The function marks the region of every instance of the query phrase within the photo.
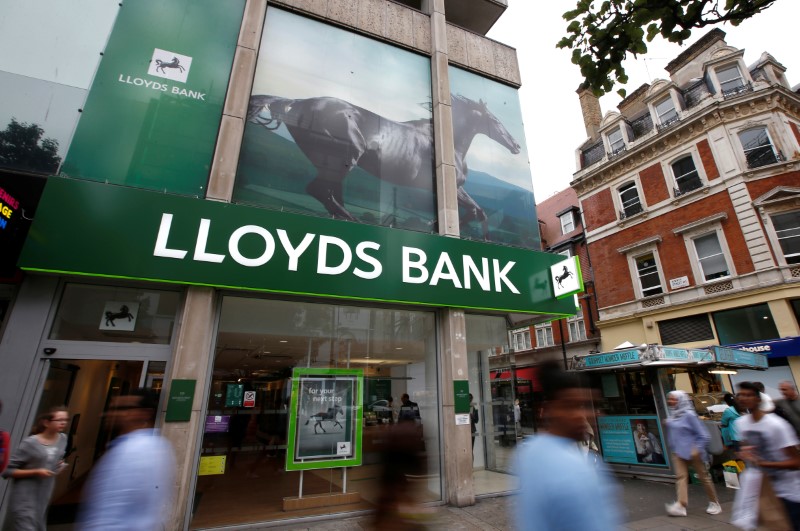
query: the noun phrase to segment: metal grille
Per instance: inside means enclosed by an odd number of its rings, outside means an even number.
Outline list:
[[[800,267],[794,267],[790,269],[790,273],[793,278],[800,278]]]
[[[701,314],[693,316],[663,321],[658,323],[662,344],[669,345],[697,341],[713,340],[714,336],[707,314]]]
[[[630,123],[633,133],[633,139],[635,140],[643,136],[652,131],[653,127],[653,121],[649,111],[641,116],[631,121]]]
[[[653,298],[642,301],[642,305],[644,308],[655,307],[653,306],[663,305],[665,301],[664,297],[657,297]]]
[[[709,295],[726,291],[733,289],[733,285],[731,281],[723,282],[705,287],[704,290],[707,295]]]
[[[683,93],[685,102],[688,109],[698,104],[709,92],[706,84],[704,80],[700,80],[700,81],[686,88]]]
[[[582,151],[583,166],[581,167],[585,168],[594,164],[602,159],[604,155],[604,148],[602,140]]]

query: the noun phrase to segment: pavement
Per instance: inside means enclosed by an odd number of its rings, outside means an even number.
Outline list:
[[[729,489],[722,484],[714,484],[724,512],[718,515],[706,515],[707,500],[701,485],[689,484],[689,505],[687,517],[668,517],[663,506],[675,499],[674,485],[637,479],[619,479],[625,512],[623,530],[680,531],[691,530],[718,531],[739,529],[729,524],[735,490]],[[512,516],[518,495],[479,498],[473,506],[461,508],[445,506],[431,508],[425,519],[425,529],[451,531],[470,531],[515,530]],[[289,526],[283,529],[326,531],[363,531],[373,529],[370,515]]]

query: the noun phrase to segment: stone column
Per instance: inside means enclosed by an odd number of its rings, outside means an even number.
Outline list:
[[[450,504],[460,507],[471,505],[475,502],[472,465],[471,434],[469,425],[456,426],[455,419],[453,380],[468,380],[468,367],[464,311],[449,308],[440,311],[439,325],[441,341],[439,350],[442,357],[440,383],[442,402],[442,414],[446,499]],[[435,136],[435,168],[439,234],[459,238],[459,225],[455,163],[454,140],[448,65],[447,26],[445,16],[444,0],[431,0],[429,4],[431,21],[431,61],[433,116]]]
[[[172,362],[167,381],[175,379],[190,379],[196,381],[196,385],[190,422],[163,422],[162,433],[171,443],[176,454],[177,465],[175,498],[171,517],[166,526],[167,529],[184,529],[184,518],[188,518],[191,512],[189,495],[195,482],[194,467],[202,440],[198,435],[199,425],[203,423],[203,403],[208,392],[207,388],[213,357],[212,351],[216,295],[215,289],[207,287],[192,286],[187,289],[187,295]]]

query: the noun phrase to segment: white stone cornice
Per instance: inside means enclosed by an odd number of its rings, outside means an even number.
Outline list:
[[[663,240],[660,235],[656,235],[651,237],[641,240],[625,246],[618,248],[617,252],[621,254],[625,254],[633,250],[647,246],[655,243],[659,243]]]
[[[677,235],[687,232],[699,227],[721,221],[726,220],[728,216],[726,212],[720,212],[695,221],[673,229],[673,233]]]

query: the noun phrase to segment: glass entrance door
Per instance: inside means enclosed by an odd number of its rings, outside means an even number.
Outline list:
[[[48,517],[48,525],[58,529],[70,529],[75,520],[84,484],[92,468],[100,458],[115,435],[104,423],[104,418],[112,399],[138,387],[147,387],[160,391],[166,363],[161,361],[76,359],[50,360],[35,419],[53,407],[66,406],[70,415],[70,422],[66,431],[68,442],[65,460],[67,467],[57,478]]]

